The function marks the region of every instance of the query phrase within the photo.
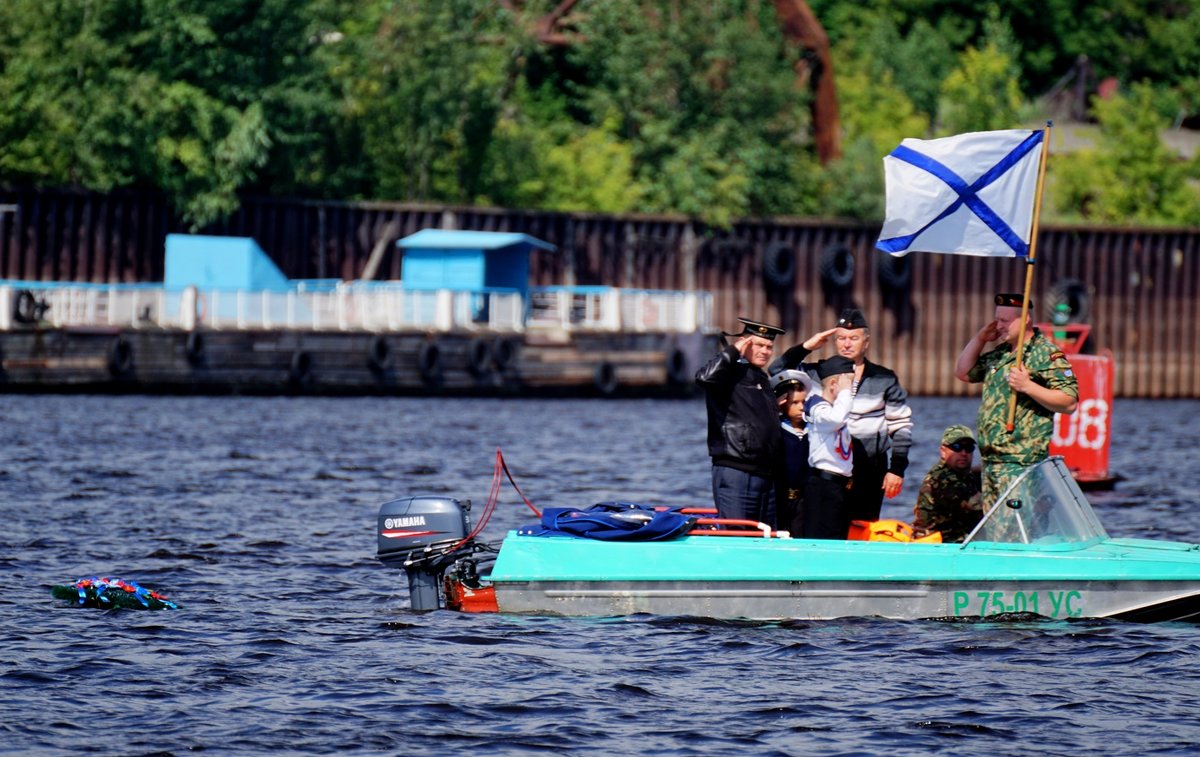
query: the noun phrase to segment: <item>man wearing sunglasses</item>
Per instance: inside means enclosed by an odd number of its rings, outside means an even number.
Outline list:
[[[943,542],[962,542],[982,517],[981,475],[971,468],[976,442],[971,429],[963,425],[952,425],[942,435],[939,460],[926,475],[919,490],[915,511],[914,530],[923,535],[935,531],[941,531]]]

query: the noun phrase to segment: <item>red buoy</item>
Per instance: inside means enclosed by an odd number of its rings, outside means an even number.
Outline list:
[[[1111,488],[1121,477],[1112,473],[1109,468],[1109,448],[1111,436],[1111,414],[1113,403],[1114,361],[1111,351],[1105,349],[1099,354],[1083,354],[1081,350],[1088,340],[1091,326],[1083,324],[1038,324],[1042,333],[1056,343],[1067,356],[1078,383],[1079,395],[1077,409],[1069,415],[1057,414],[1049,453],[1061,456],[1081,488]]]

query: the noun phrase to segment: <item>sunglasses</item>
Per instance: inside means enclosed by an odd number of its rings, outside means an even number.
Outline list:
[[[957,441],[944,445],[948,448],[955,452],[973,452],[976,447],[975,443],[968,441]]]

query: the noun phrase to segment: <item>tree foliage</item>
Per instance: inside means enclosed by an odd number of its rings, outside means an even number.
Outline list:
[[[809,0],[831,37],[842,125],[842,160],[821,166],[813,152],[809,92],[798,72],[813,72],[813,58],[784,38],[771,0],[580,0],[571,21],[569,47],[549,45],[538,37],[535,22],[559,4],[553,0],[6,0],[0,8],[0,181],[160,190],[196,228],[230,213],[244,193],[500,205],[570,211],[685,213],[720,226],[745,216],[808,215],[879,218],[884,204],[880,158],[904,138],[1041,123],[1038,98],[1085,56],[1097,76],[1119,79],[1122,94],[1093,105],[1101,136],[1088,154],[1053,161],[1051,168],[1052,214],[1109,221],[1197,223],[1195,165],[1163,147],[1159,131],[1200,123],[1200,0],[1012,0],[982,4],[953,0]]]
[[[1097,100],[1092,104],[1100,123],[1100,135],[1096,146],[1059,159],[1063,167],[1058,171],[1055,192],[1059,209],[1065,214],[1079,219],[1113,223],[1160,223],[1200,225],[1200,196],[1193,184],[1200,176],[1200,159],[1182,160],[1161,141],[1159,133],[1169,121],[1155,106],[1156,96],[1152,86],[1141,84],[1134,87],[1129,96],[1119,95],[1107,100]]]

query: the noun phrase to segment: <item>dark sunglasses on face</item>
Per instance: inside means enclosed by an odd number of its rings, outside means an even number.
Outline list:
[[[959,441],[944,445],[955,452],[973,452],[977,446],[973,442],[967,441]]]

